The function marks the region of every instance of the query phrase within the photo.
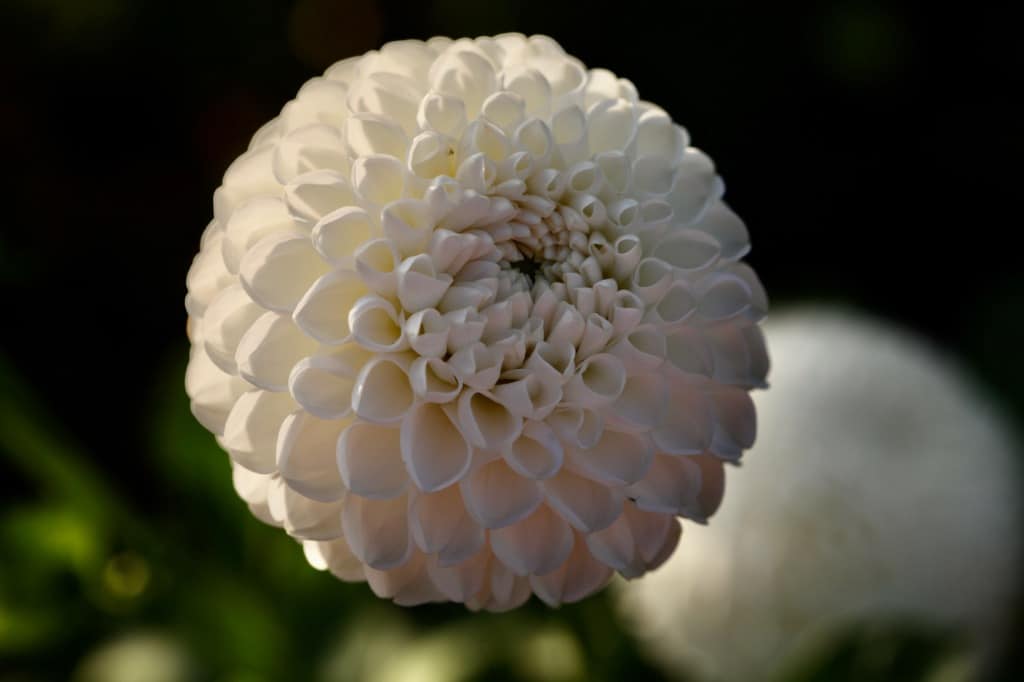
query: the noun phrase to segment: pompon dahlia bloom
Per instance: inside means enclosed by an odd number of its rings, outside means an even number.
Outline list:
[[[604,70],[588,70],[547,37],[502,36],[472,40],[403,41],[336,64],[306,84],[227,170],[187,283],[192,349],[186,380],[194,414],[232,457],[236,490],[256,515],[303,542],[310,562],[346,580],[367,580],[376,593],[404,605],[444,599],[494,611],[516,607],[534,593],[550,605],[578,600],[602,587],[614,571],[634,578],[662,562],[677,546],[680,516],[702,521],[716,509],[723,492],[723,462],[736,460],[754,439],[754,413],[747,389],[763,384],[768,362],[757,322],[766,312],[766,297],[753,271],[738,260],[749,250],[746,227],[722,201],[723,186],[711,162],[661,108],[639,100],[632,84]]]

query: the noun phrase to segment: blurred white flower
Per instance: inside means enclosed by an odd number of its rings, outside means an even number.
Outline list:
[[[227,170],[187,283],[192,349],[186,382],[194,413],[232,457],[237,491],[258,517],[303,541],[310,562],[346,580],[367,580],[376,593],[402,604],[451,599],[475,608],[508,609],[535,594],[550,604],[579,600],[604,585],[613,571],[636,577],[668,557],[679,538],[677,514],[704,521],[722,495],[722,462],[736,460],[754,439],[755,421],[748,390],[763,384],[768,362],[758,323],[768,304],[755,274],[739,260],[749,249],[746,227],[721,200],[723,187],[708,156],[689,145],[689,135],[658,107],[639,100],[632,84],[602,69],[588,70],[546,36],[505,35],[492,38],[398,42],[337,64],[307,83]]]
[[[687,529],[686,547],[652,575],[622,588],[620,605],[657,656],[671,665],[705,671],[718,680],[764,679],[773,666],[818,635],[845,624],[900,619],[963,632],[977,646],[978,661],[998,642],[1019,584],[1022,533],[1016,446],[990,404],[976,392],[954,364],[917,339],[858,317],[818,308],[775,317],[765,328],[774,353],[772,390],[757,397],[762,436],[741,470],[730,477],[730,492],[711,533],[702,527]]]

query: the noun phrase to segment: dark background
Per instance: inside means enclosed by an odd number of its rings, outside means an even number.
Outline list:
[[[1019,23],[999,6],[837,2],[816,4],[628,2],[616,5],[503,0],[406,3],[339,0],[175,2],[116,0],[5,0],[0,9],[0,124],[6,193],[0,231],[0,279],[4,303],[0,353],[4,464],[0,485],[4,514],[0,585],[0,679],[63,679],[97,645],[128,627],[162,627],[178,633],[192,649],[200,678],[277,680],[303,652],[328,641],[321,599],[342,609],[354,602],[375,609],[363,586],[340,586],[285,559],[281,574],[249,575],[254,547],[281,547],[232,498],[224,461],[189,418],[181,384],[186,357],[184,280],[223,170],[302,84],[334,61],[395,39],[490,34],[511,30],[549,34],[590,67],[606,67],[635,82],[642,98],[662,105],[714,159],[728,186],[727,198],[750,227],[754,247],[750,259],[776,305],[809,300],[832,301],[864,310],[922,334],[956,357],[1019,418],[1024,412],[1020,258],[1010,241],[1018,230],[1024,131],[1014,100],[1024,65]],[[81,532],[97,536],[66,565],[42,569],[34,529],[91,518]],[[588,675],[593,679],[646,665],[626,636]],[[400,616],[413,626],[461,627],[461,611],[433,607]],[[202,644],[207,635],[228,629],[229,612],[272,633],[256,636],[242,628],[235,644]],[[583,623],[611,608],[602,599],[558,612],[563,623]],[[591,667],[607,634],[586,634],[569,625]],[[120,597],[111,585],[141,566],[146,574],[142,589]],[[30,637],[16,613],[36,614],[30,600],[53,606]],[[203,604],[222,582],[237,587],[239,604]],[[542,622],[550,611],[530,606],[520,622]],[[255,654],[264,635],[280,648]],[[493,669],[515,679],[499,655]],[[265,621],[237,611],[268,609]],[[288,592],[272,593],[281,580],[293,581]]]

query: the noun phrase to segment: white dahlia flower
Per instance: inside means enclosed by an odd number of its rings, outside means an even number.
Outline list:
[[[723,491],[722,463],[738,459],[754,438],[755,424],[749,389],[763,384],[768,362],[758,323],[766,309],[765,293],[751,269],[738,261],[749,249],[745,225],[722,201],[723,186],[710,161],[664,111],[639,99],[632,84],[604,70],[588,70],[546,36],[505,35],[492,38],[398,42],[338,63],[307,83],[227,170],[187,283],[192,349],[186,382],[194,413],[232,457],[237,492],[259,517],[303,541],[309,561],[347,580],[367,580],[376,593],[404,605],[446,599],[496,611],[516,607],[534,593],[551,605],[578,600],[603,586],[614,571],[633,578],[659,564],[673,551],[681,531],[676,515],[702,521],[715,510]]]
[[[757,397],[761,429],[758,445],[730,481],[731,493],[716,518],[715,533],[699,527],[687,536],[687,546],[653,574],[621,589],[621,606],[656,656],[672,667],[702,671],[715,680],[765,680],[777,665],[847,625],[906,622],[954,631],[974,647],[967,653],[975,666],[983,665],[1005,637],[1021,575],[1021,503],[1017,445],[989,401],[977,393],[956,365],[919,340],[858,316],[814,308],[779,316],[766,326],[776,375],[771,391]]]

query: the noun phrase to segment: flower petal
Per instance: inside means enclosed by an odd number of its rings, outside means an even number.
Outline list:
[[[478,468],[460,483],[461,490],[467,510],[476,521],[486,528],[501,528],[520,521],[534,512],[543,500],[542,491],[536,482],[523,478],[510,469],[502,459],[496,459]]]
[[[360,496],[373,499],[384,499],[397,497],[405,491],[408,481],[405,468],[402,461],[399,429],[360,421],[355,421],[341,432],[337,442],[337,468],[344,485],[354,493]]]
[[[413,545],[410,540],[407,519],[407,501],[405,496],[388,499],[368,499],[352,493],[345,495],[342,510],[342,523],[345,537],[353,553],[370,568],[382,571],[399,567],[408,561],[413,552]]]
[[[544,575],[557,569],[568,558],[575,540],[570,526],[545,505],[541,505],[529,516],[518,523],[490,531],[490,543],[496,557],[513,573],[520,576],[535,575]]]
[[[291,488],[305,496],[321,502],[330,502],[340,499],[345,489],[339,472],[336,455],[338,447],[339,436],[346,423],[341,420],[323,420],[301,410],[287,416],[280,429],[277,445],[277,467],[282,477]]]

